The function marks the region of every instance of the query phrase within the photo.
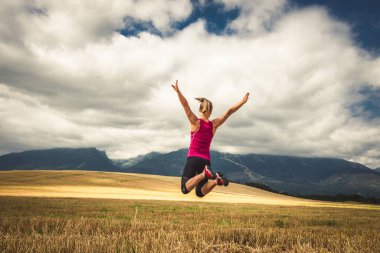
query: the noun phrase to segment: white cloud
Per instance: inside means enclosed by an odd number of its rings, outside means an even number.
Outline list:
[[[65,146],[69,144],[75,144],[72,140],[82,137],[76,130],[77,126],[66,120],[62,112],[57,111],[42,104],[35,98],[27,94],[22,93],[3,84],[0,84],[0,105],[1,103],[0,113],[2,120],[0,125],[2,141],[6,140],[7,145],[13,146],[17,149],[21,149],[16,145],[31,147],[41,147],[61,145]],[[1,151],[13,151],[7,150],[7,146],[1,146]]]
[[[182,1],[174,0],[153,0],[155,1],[148,0],[143,1],[137,1],[132,8],[131,16],[140,20],[150,20],[156,28],[164,32],[168,32],[172,30],[171,24],[176,21],[180,21],[185,19],[191,14],[192,8],[191,2],[186,0],[180,0]]]
[[[333,19],[323,8],[288,9],[285,1],[223,1],[227,8],[242,7],[241,15],[228,26],[236,31],[234,35],[217,36],[206,32],[204,20],[199,20],[182,30],[174,32],[173,22],[186,18],[191,12],[191,2],[114,1],[62,2],[40,1],[22,2],[4,1],[0,9],[4,15],[11,10],[14,15],[7,14],[0,26],[0,95],[1,139],[0,152],[4,153],[17,150],[58,146],[94,146],[106,150],[113,157],[124,158],[152,151],[169,151],[187,146],[189,139],[188,122],[175,94],[170,85],[177,79],[194,112],[199,108],[193,97],[205,96],[214,102],[214,116],[218,116],[241,99],[247,91],[251,92],[251,99],[219,129],[212,147],[217,150],[233,152],[249,152],[313,156],[334,156],[360,162],[373,167],[379,167],[380,134],[379,119],[368,120],[364,115],[353,117],[350,107],[364,99],[358,92],[363,85],[379,87],[379,59],[356,47],[348,25]],[[136,37],[125,37],[115,31],[123,28],[126,15],[152,24],[163,32],[174,35],[162,37],[143,32]]]
[[[20,1],[4,0],[1,4],[0,14],[2,15],[2,21],[0,25],[0,34],[2,38],[14,42],[25,43],[27,46],[37,44],[38,46],[52,48],[76,48],[84,47],[90,44],[110,39],[116,31],[125,28],[125,18],[130,17],[142,22],[147,22],[151,21],[155,27],[163,32],[168,32],[173,30],[172,23],[185,19],[192,13],[192,6],[189,0],[141,0],[137,1],[129,0],[115,0],[111,1],[95,0],[89,0],[79,1],[75,0],[59,1],[40,0],[30,1]]]
[[[287,0],[269,0],[271,1],[263,0],[252,1],[248,0],[217,0],[217,2],[223,3],[227,9],[239,8],[241,12],[239,17],[229,24],[228,28],[236,32],[240,35],[247,36],[259,36],[265,33],[272,28],[273,24],[283,15],[285,10],[287,6]]]

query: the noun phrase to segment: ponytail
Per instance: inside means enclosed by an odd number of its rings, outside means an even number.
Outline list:
[[[212,102],[205,98],[194,98],[200,102],[199,112],[204,113],[210,112],[211,114],[213,107]]]

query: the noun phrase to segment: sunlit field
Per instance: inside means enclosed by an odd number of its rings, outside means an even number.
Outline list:
[[[346,252],[377,252],[380,247],[380,212],[376,210],[343,208],[282,206],[268,205],[157,201],[135,200],[34,198],[25,197],[0,197],[0,252],[7,252]]]
[[[367,205],[352,203],[342,203],[317,201],[298,198],[273,193],[252,187],[239,184],[232,183],[227,187],[216,187],[210,194],[203,198],[196,197],[194,191],[184,196],[180,190],[180,178],[154,175],[127,173],[118,173],[87,171],[0,171],[0,196],[49,197],[60,198],[64,197],[75,198],[129,199],[134,199],[179,201],[229,203],[244,203],[299,206],[358,208],[376,209],[380,211],[380,206]]]
[[[0,252],[343,252],[377,252],[380,247],[380,206],[353,203],[336,203],[304,200],[263,191],[255,188],[234,184],[226,188],[222,186],[201,200],[192,193],[185,195],[179,192],[179,178],[148,175],[75,171],[0,171]]]

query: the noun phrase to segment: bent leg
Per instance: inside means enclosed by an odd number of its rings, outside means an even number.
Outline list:
[[[199,183],[196,188],[196,195],[199,197],[203,197],[213,190],[214,188],[217,184],[215,180],[208,181],[208,179],[205,179]]]
[[[186,184],[189,179],[189,178],[182,176],[181,183],[181,190],[183,194],[188,194],[190,191],[186,188]]]
[[[205,179],[205,177],[204,173],[200,173],[202,174],[199,174],[193,177],[188,180],[187,181],[184,185],[185,186],[187,191],[189,192],[194,189],[194,187],[198,185],[201,181]]]
[[[214,189],[217,184],[215,180],[213,180],[208,182],[201,188],[201,191],[204,196],[205,195],[206,195]]]

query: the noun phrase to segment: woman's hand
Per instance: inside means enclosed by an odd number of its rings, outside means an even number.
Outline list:
[[[178,93],[179,92],[178,81],[177,79],[175,85],[172,85],[173,89]]]
[[[244,97],[243,96],[242,102],[243,104],[247,102],[249,98],[249,94],[248,91]]]

